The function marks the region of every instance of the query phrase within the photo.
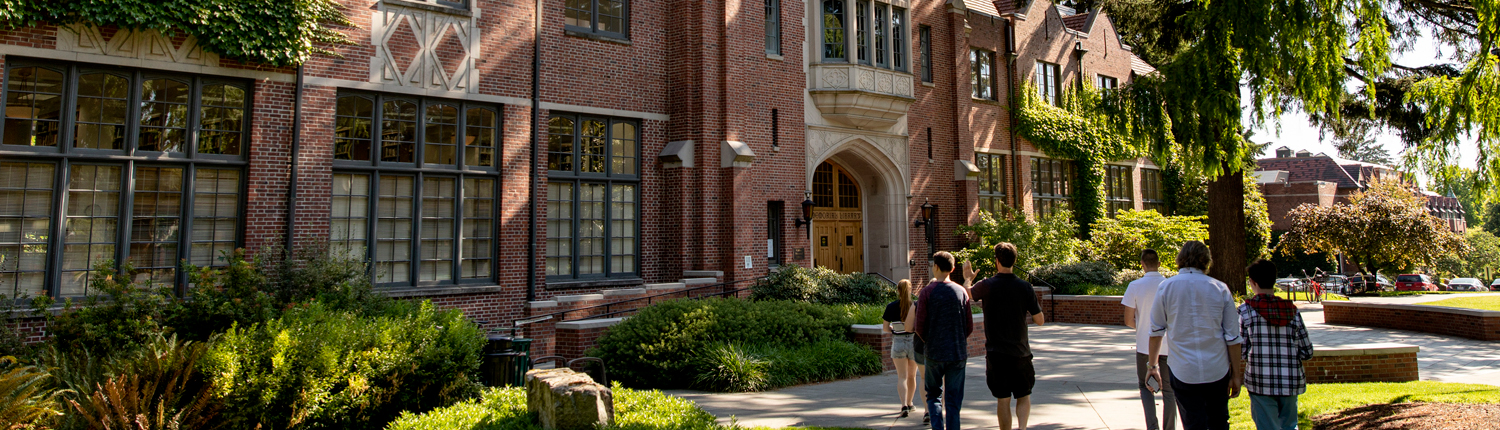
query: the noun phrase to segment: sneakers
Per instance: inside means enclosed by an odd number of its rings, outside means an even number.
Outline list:
[[[911,411],[913,407],[911,406],[903,406],[900,411],[899,418],[905,418],[909,416],[909,412]]]
[[[931,421],[930,412],[924,412],[923,420],[923,424],[930,424]]]

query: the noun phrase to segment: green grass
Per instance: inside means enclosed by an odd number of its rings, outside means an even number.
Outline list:
[[[1304,292],[1290,293],[1282,291],[1278,291],[1276,295],[1281,298],[1290,300],[1301,301],[1306,301],[1308,298],[1308,294]],[[1350,301],[1347,297],[1331,293],[1325,293],[1323,300],[1326,301]]]
[[[1496,311],[1500,311],[1500,296],[1485,296],[1481,297],[1462,297],[1446,299],[1432,302],[1420,303],[1421,305],[1450,307]]]
[[[1313,428],[1311,418],[1318,415],[1372,404],[1418,402],[1465,403],[1500,403],[1500,387],[1485,385],[1448,383],[1422,381],[1402,383],[1370,383],[1310,384],[1306,393],[1298,398],[1300,422],[1299,428]],[[1248,393],[1242,390],[1240,397],[1230,400],[1230,421],[1234,430],[1251,430],[1255,428],[1250,415]]]

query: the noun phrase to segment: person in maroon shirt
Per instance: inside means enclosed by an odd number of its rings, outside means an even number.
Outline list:
[[[956,259],[949,252],[937,252],[932,257],[931,272],[936,279],[921,291],[917,303],[913,330],[923,341],[926,347],[926,400],[933,430],[959,430],[959,417],[964,391],[965,370],[967,358],[967,337],[973,332],[973,320],[967,287],[951,282],[948,277],[955,267]],[[973,274],[966,264],[964,273],[970,280]]]

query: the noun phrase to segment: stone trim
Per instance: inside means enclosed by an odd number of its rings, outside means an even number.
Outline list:
[[[611,327],[624,321],[625,318],[600,318],[580,321],[560,322],[556,324],[556,328],[560,330],[582,330]]]
[[[1388,354],[1419,353],[1419,347],[1415,345],[1402,344],[1396,343],[1376,343],[1374,344],[1355,344],[1315,348],[1313,357],[1336,356],[1386,355]]]
[[[677,168],[681,167],[690,168],[694,168],[694,150],[695,142],[691,140],[670,141],[662,150],[658,157],[663,164],[663,168]]]
[[[958,159],[954,163],[954,181],[978,181],[979,169],[975,164],[967,160]]]
[[[604,294],[580,294],[578,295],[567,295],[555,296],[554,300],[561,306],[583,301],[604,300]]]
[[[269,81],[283,83],[293,83],[296,79],[295,74],[194,64],[190,64],[88,53],[0,44],[0,55],[11,56],[18,56],[60,61],[77,62],[178,72]],[[67,31],[59,29],[60,34]]]
[[[540,104],[541,109],[562,111],[575,113],[597,115],[631,118],[647,120],[664,121],[670,121],[670,115],[666,114],[625,110],[549,102],[542,101]]]
[[[394,298],[419,297],[432,297],[452,295],[482,293],[491,293],[503,291],[504,287],[497,285],[477,285],[471,286],[458,285],[454,286],[401,288],[391,289],[375,288],[375,292]]]
[[[682,276],[689,278],[720,278],[724,276],[723,271],[716,271],[699,270],[695,271],[684,271]]]
[[[308,86],[320,86],[390,93],[481,102],[486,102],[510,105],[529,105],[531,102],[529,98],[523,98],[457,91],[405,86],[375,82],[366,82],[314,76],[304,76],[304,83]]]
[[[723,141],[721,148],[721,167],[750,167],[754,161],[756,156],[748,144],[738,141]]]

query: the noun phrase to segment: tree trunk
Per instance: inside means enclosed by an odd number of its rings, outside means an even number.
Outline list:
[[[1246,292],[1247,260],[1244,202],[1243,170],[1216,177],[1208,186],[1208,210],[1209,244],[1213,262],[1208,274],[1214,278],[1226,283],[1232,292],[1242,296]],[[1226,162],[1225,171],[1230,170]]]

